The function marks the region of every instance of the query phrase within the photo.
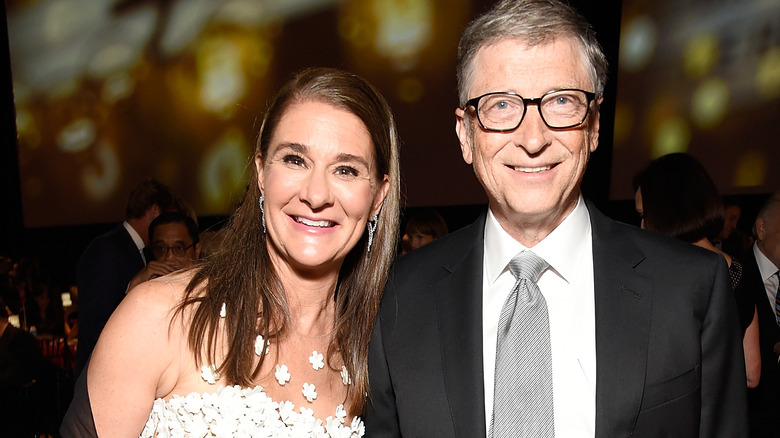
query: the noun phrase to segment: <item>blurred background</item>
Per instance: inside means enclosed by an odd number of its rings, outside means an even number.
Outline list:
[[[90,238],[122,219],[127,193],[138,181],[151,176],[168,185],[192,205],[207,227],[228,215],[244,190],[247,166],[259,124],[270,96],[296,71],[309,66],[333,66],[353,71],[375,84],[392,104],[402,140],[402,177],[407,209],[436,206],[454,229],[468,222],[486,200],[469,166],[462,161],[454,130],[456,45],[460,34],[469,20],[493,4],[487,0],[5,0],[4,9],[8,50],[3,75],[3,138],[2,143],[3,205],[0,250],[7,252],[44,250],[69,260],[77,257]],[[778,130],[780,119],[780,0],[713,1],[634,0],[572,1],[594,25],[610,61],[610,76],[602,109],[600,144],[586,176],[585,193],[610,215],[633,221],[631,177],[651,159],[669,152],[686,151],[698,157],[715,179],[722,194],[749,197],[780,189]]]

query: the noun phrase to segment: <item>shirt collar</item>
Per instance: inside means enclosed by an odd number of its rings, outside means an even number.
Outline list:
[[[761,251],[758,247],[757,243],[754,243],[753,247],[753,251],[761,276],[763,281],[767,280],[778,271],[778,267],[773,264]]]
[[[583,236],[591,237],[591,226],[588,211],[581,195],[575,207],[562,223],[540,242],[532,248],[533,252],[541,257],[562,277],[566,280],[573,278],[574,272],[586,248],[586,241]],[[485,268],[489,284],[493,284],[506,268],[510,260],[521,251],[527,248],[510,236],[501,226],[491,210],[488,211],[485,229]]]
[[[130,235],[136,246],[140,250],[142,250],[146,247],[141,237],[135,229],[126,221],[124,220],[123,225]]]

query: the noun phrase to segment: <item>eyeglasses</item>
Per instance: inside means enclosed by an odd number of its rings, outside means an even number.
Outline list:
[[[492,92],[467,100],[464,110],[470,106],[474,106],[479,122],[484,130],[496,132],[505,132],[514,130],[519,127],[526,113],[528,105],[534,104],[538,106],[541,118],[548,127],[554,129],[564,129],[579,126],[585,121],[589,111],[590,104],[595,98],[595,93],[577,89],[561,89],[548,92],[539,98],[525,98],[513,92]]]
[[[184,256],[188,250],[195,245],[194,243],[187,246],[179,245],[174,246],[156,245],[152,246],[151,249],[154,256],[158,259],[164,258],[168,251],[172,251],[175,256],[180,257]]]

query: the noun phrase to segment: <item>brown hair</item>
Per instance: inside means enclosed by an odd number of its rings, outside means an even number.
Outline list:
[[[158,181],[152,179],[148,179],[141,182],[130,192],[126,206],[126,219],[135,219],[143,217],[147,210],[157,205],[162,212],[167,211],[173,208],[175,203],[174,196],[168,187]]]
[[[341,268],[335,297],[336,313],[333,338],[328,349],[328,359],[340,354],[352,380],[347,396],[347,404],[351,415],[359,415],[363,409],[368,388],[368,344],[380,303],[382,289],[395,254],[399,228],[400,188],[398,142],[395,124],[389,105],[374,87],[358,76],[335,69],[319,68],[302,71],[284,86],[272,102],[260,128],[255,154],[265,157],[275,130],[287,109],[293,105],[305,102],[321,102],[352,113],[361,119],[369,132],[374,150],[373,178],[378,181],[388,174],[390,187],[379,215],[377,227],[370,252],[367,248],[367,232],[347,256]],[[223,233],[224,239],[219,251],[204,263],[188,285],[185,299],[178,309],[180,314],[186,306],[193,306],[193,315],[188,340],[199,367],[204,358],[214,361],[217,338],[222,335],[227,342],[227,355],[217,370],[233,384],[250,386],[260,369],[265,355],[261,355],[259,363],[254,367],[254,342],[258,333],[269,339],[285,333],[289,316],[284,288],[270,261],[261,219],[257,169],[252,164],[250,181],[240,204]],[[220,333],[220,309],[224,302],[228,314],[222,321],[225,333]]]

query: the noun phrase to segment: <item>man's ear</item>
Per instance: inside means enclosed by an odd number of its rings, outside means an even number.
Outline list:
[[[599,141],[600,117],[600,105],[603,100],[603,96],[595,101],[595,105],[593,119],[593,125],[591,129],[591,133],[589,137],[589,145],[588,145],[590,153],[593,153],[597,149]]]
[[[766,224],[764,220],[765,219],[758,217],[755,222],[756,236],[759,241],[763,241],[765,239],[766,229]]]
[[[144,214],[146,220],[147,218],[149,223],[162,213],[161,208],[156,204],[154,204],[146,210],[145,215]]]
[[[472,164],[473,160],[473,150],[471,144],[471,136],[470,129],[468,125],[468,120],[466,119],[465,110],[457,107],[455,111],[456,119],[456,134],[459,139],[463,160],[468,164]]]

